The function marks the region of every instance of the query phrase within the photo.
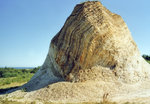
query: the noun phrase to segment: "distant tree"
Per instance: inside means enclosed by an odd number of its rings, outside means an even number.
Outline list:
[[[142,55],[142,57],[146,60],[150,61],[150,56],[148,55],[144,55],[146,54]]]
[[[34,69],[30,72],[32,73],[36,73],[40,68],[40,66],[33,68]]]

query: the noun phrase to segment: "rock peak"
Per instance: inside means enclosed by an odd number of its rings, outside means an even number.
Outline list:
[[[46,59],[40,70],[36,73],[29,83],[24,86],[31,86],[37,89],[54,82],[65,80],[65,81],[76,82],[82,82],[90,80],[93,81],[97,80],[98,81],[114,81],[119,80],[126,83],[134,83],[140,80],[144,80],[145,78],[149,78],[149,64],[145,62],[145,61],[141,56],[136,44],[132,38],[131,34],[126,24],[120,16],[111,12],[103,6],[100,2],[96,1],[89,1],[84,3],[76,5],[71,15],[67,19],[63,27],[62,28],[51,41],[50,48]]]
[[[103,5],[99,2],[97,1],[87,1],[89,2],[85,2],[81,4],[76,5],[71,15],[71,16],[75,16],[79,15],[86,18],[87,17],[91,16],[92,15],[98,15],[96,14],[102,12],[102,9],[104,9]]]
[[[101,2],[97,1],[87,1],[76,5],[76,7],[79,6],[86,6],[84,7],[90,6],[94,6],[98,5],[102,6]]]

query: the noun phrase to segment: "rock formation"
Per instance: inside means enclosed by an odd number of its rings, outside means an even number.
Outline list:
[[[133,83],[146,78],[149,78],[149,70],[150,66],[141,56],[136,44],[132,38],[127,26],[123,20],[119,15],[112,13],[107,9],[99,2],[85,2],[87,3],[78,4],[74,9],[72,13],[68,18],[65,23],[63,27],[53,39],[52,39],[47,57],[42,67],[34,76],[28,84],[30,86],[31,83],[32,88],[43,87],[51,83],[63,80],[74,82],[82,82],[88,80],[121,80],[127,83]]]
[[[105,91],[110,92],[109,90],[118,91],[125,91],[129,88],[134,90],[135,85],[133,88],[132,84],[136,84],[150,79],[150,66],[141,56],[136,44],[132,38],[131,34],[126,24],[120,16],[116,14],[112,13],[107,9],[99,2],[95,1],[91,2],[89,1],[76,6],[70,16],[69,16],[61,30],[58,33],[52,40],[50,45],[48,54],[44,63],[40,69],[32,78],[28,83],[23,86],[29,91],[39,89],[49,85],[49,93],[46,89],[45,93],[48,93],[49,97],[48,99],[58,100],[65,99],[65,101],[75,101],[72,99],[77,99],[81,101],[90,100],[91,96],[95,97],[91,100],[98,101],[95,99],[99,99],[99,96],[102,96]],[[39,95],[45,92],[40,90],[40,91],[32,96],[43,96]],[[126,87],[114,87],[117,86],[122,86],[122,84]],[[83,95],[81,96],[79,95],[79,91]],[[139,88],[143,89],[145,86]],[[60,83],[54,83],[58,81]]]

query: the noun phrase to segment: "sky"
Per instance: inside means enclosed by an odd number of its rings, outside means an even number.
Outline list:
[[[51,39],[59,32],[67,18],[71,13],[76,4],[78,4],[86,0],[0,0],[0,67],[32,67],[41,66],[45,59],[48,52]],[[149,3],[150,5],[150,0],[101,0],[102,4],[106,7],[112,12],[121,15],[124,20],[128,26],[134,40],[138,46],[139,50],[140,50],[141,54],[146,54],[150,55],[150,8]]]

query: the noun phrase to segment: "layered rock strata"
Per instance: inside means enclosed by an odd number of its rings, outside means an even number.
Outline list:
[[[50,46],[48,54],[44,63],[40,69],[26,85],[24,85],[28,90],[32,90],[41,88],[50,84],[60,81],[81,82],[90,81],[88,80],[95,81],[114,81],[118,80],[124,83],[135,83],[142,80],[149,79],[150,75],[150,65],[141,57],[140,53],[136,44],[132,38],[131,34],[126,24],[120,16],[111,12],[107,9],[99,2],[93,1],[95,2],[87,2],[80,4],[76,5],[76,6],[71,14],[67,19],[63,27],[52,40]]]

